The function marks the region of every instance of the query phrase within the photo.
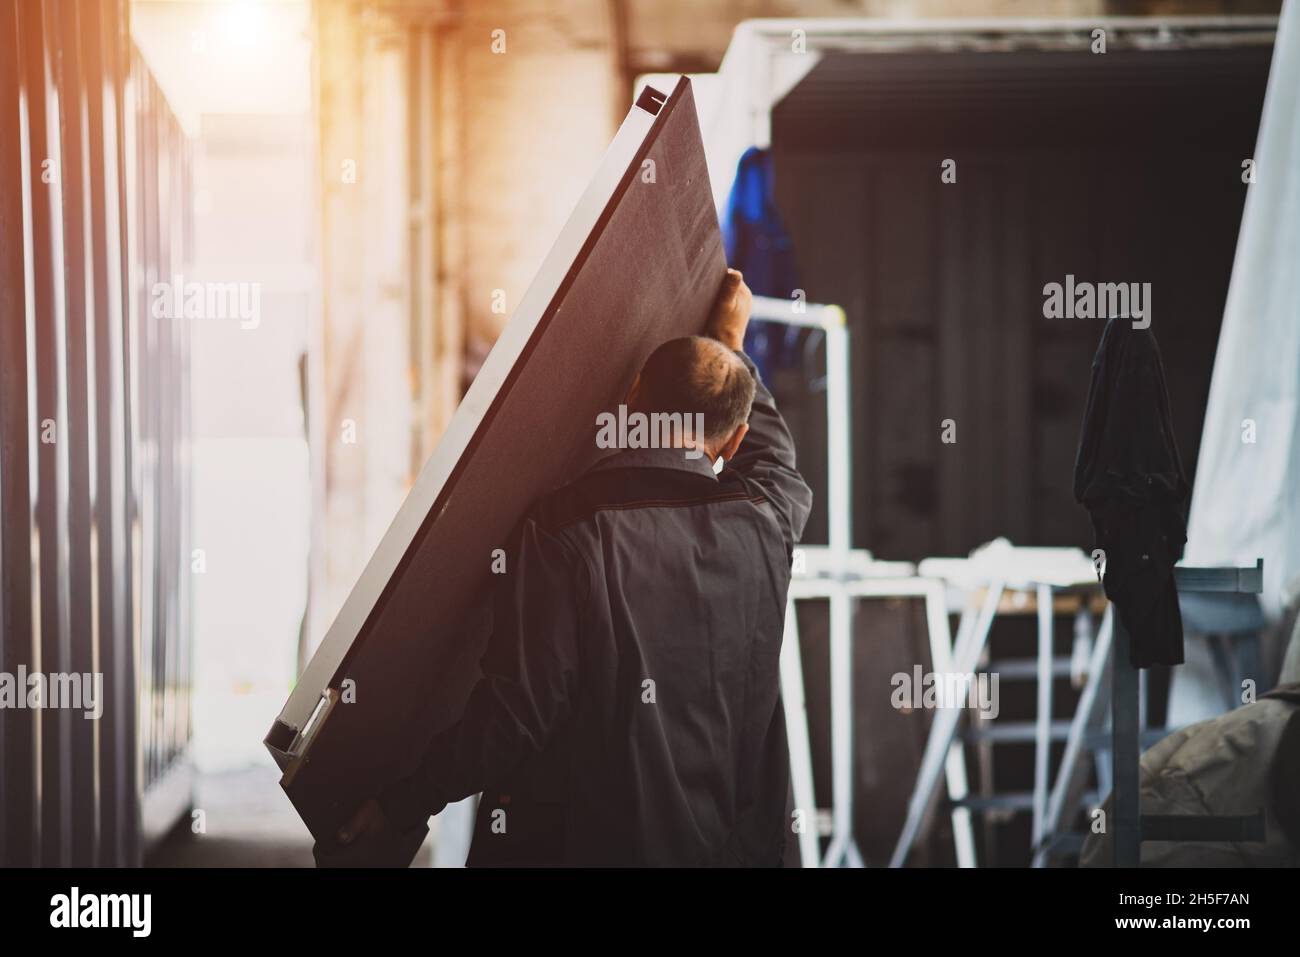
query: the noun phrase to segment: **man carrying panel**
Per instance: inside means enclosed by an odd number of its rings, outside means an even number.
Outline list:
[[[784,852],[788,785],[788,756],[778,668],[792,551],[810,512],[811,492],[796,470],[791,436],[750,360],[740,350],[752,300],[739,272],[730,269],[704,336],[673,339],[648,358],[627,395],[629,411],[703,422],[702,435],[680,429],[669,447],[623,449],[600,461],[578,480],[540,500],[517,528],[493,603],[493,631],[477,683],[460,720],[435,737],[416,772],[360,806],[338,836],[339,848],[318,848],[323,861],[418,827],[447,804],[482,791],[469,865],[779,865]]]

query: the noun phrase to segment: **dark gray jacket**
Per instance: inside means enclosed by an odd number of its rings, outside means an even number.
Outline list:
[[[1183,663],[1183,631],[1173,568],[1182,555],[1186,539],[1184,505],[1189,489],[1180,461],[1172,423],[1163,367],[1156,339],[1149,328],[1135,329],[1128,319],[1111,318],[1107,324],[1093,362],[1091,382],[1076,461],[1074,481],[1075,499],[1089,511],[1094,531],[1094,549],[1105,551],[1104,589],[1131,636],[1130,659],[1135,668]]]
[[[419,770],[380,797],[389,819],[405,829],[450,803],[482,790],[469,864],[676,865],[779,865],[784,845],[789,759],[777,668],[793,549],[809,514],[812,494],[797,472],[792,441],[768,390],[758,381],[749,434],[729,466],[716,477],[706,458],[688,459],[681,449],[628,449],[604,459],[578,480],[541,500],[517,530],[503,580],[495,595],[493,633],[482,663],[483,674],[459,722],[435,738]]]

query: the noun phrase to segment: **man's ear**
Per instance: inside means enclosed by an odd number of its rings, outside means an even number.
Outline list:
[[[735,431],[729,439],[719,448],[718,453],[720,457],[729,462],[736,455],[743,440],[748,431],[749,427],[747,423],[742,423]]]

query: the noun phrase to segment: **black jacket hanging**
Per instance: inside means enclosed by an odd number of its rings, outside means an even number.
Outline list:
[[[1092,364],[1092,376],[1075,467],[1074,496],[1091,514],[1095,548],[1105,551],[1104,589],[1131,636],[1131,663],[1136,667],[1183,663],[1183,632],[1172,566],[1182,557],[1186,534],[1184,506],[1189,489],[1176,447],[1163,368],[1155,338],[1149,329],[1133,329],[1131,319],[1110,319]]]

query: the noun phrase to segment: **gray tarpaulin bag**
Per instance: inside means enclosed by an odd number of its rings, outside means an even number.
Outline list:
[[[1300,849],[1290,832],[1295,831],[1296,765],[1299,761],[1296,718],[1300,715],[1300,683],[1277,688],[1256,702],[1176,731],[1149,748],[1141,757],[1141,808],[1143,815],[1252,815],[1262,808],[1265,813],[1265,839],[1261,842],[1186,842],[1148,841],[1142,845],[1142,867],[1187,867],[1300,866]],[[1080,866],[1109,866],[1114,856],[1109,833],[1091,833],[1081,851]],[[1104,809],[1109,817],[1112,805],[1108,798]]]

